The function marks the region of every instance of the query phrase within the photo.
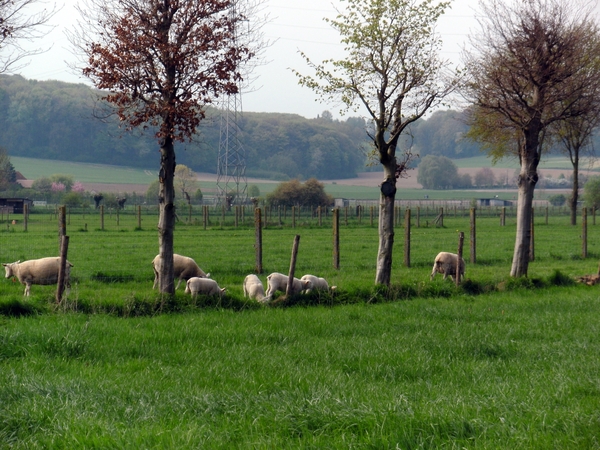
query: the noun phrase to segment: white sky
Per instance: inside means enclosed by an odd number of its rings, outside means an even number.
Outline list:
[[[243,111],[260,112],[295,113],[312,119],[328,109],[335,117],[339,117],[337,105],[320,103],[317,97],[310,89],[299,86],[296,77],[290,69],[295,69],[302,73],[308,73],[307,66],[298,51],[303,51],[315,62],[340,56],[342,48],[339,42],[339,35],[323,21],[324,17],[335,17],[335,7],[341,7],[344,3],[339,0],[264,0],[263,7],[269,19],[263,30],[265,38],[274,43],[265,50],[264,58],[267,64],[257,67],[253,73],[255,89],[242,95]],[[28,79],[89,83],[85,78],[73,73],[68,65],[76,63],[63,30],[72,28],[78,16],[74,8],[77,0],[66,0],[56,5],[63,8],[51,21],[57,27],[40,42],[35,43],[36,47],[52,48],[46,52],[30,58],[27,66],[16,71]],[[444,42],[442,57],[458,64],[461,49],[466,42],[468,34],[477,28],[474,11],[478,0],[453,0],[451,7],[439,21],[437,30]]]

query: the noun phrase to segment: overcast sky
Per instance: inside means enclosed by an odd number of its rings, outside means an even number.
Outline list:
[[[244,93],[242,97],[243,110],[254,112],[294,113],[312,119],[327,109],[339,118],[337,105],[320,103],[310,89],[299,86],[291,68],[307,73],[307,66],[298,51],[303,51],[315,62],[320,62],[324,59],[335,58],[341,54],[342,47],[339,42],[339,35],[324,22],[323,17],[335,18],[335,7],[343,7],[343,2],[336,0],[264,0],[263,9],[270,19],[263,27],[264,37],[273,43],[266,49],[264,56],[265,64],[256,68],[253,74],[255,78],[253,91]],[[57,27],[37,45],[52,46],[47,52],[31,58],[28,65],[16,72],[29,79],[89,83],[86,79],[72,72],[68,65],[75,62],[69,50],[70,46],[64,33],[64,29],[72,27],[78,16],[74,8],[76,0],[66,0],[57,4],[62,10],[51,20]],[[442,57],[458,63],[461,49],[466,42],[469,33],[477,28],[474,10],[478,0],[454,0],[451,7],[438,23],[438,31],[444,43]]]

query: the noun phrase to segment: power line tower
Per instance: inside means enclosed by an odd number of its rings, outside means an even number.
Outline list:
[[[220,128],[220,137],[217,170],[217,194],[219,204],[229,207],[233,204],[243,204],[247,199],[247,187],[245,151],[240,139],[239,119],[241,114],[241,95],[238,88],[238,93],[226,96],[222,101]]]
[[[241,101],[241,86],[238,81],[238,90],[236,94],[228,95],[222,98],[221,106],[220,137],[217,168],[217,193],[218,203],[228,208],[233,204],[243,204],[247,199],[247,187],[245,151],[240,140],[239,120],[242,112]],[[232,2],[230,13],[236,18],[238,0]],[[236,42],[238,38],[238,30],[236,30]]]

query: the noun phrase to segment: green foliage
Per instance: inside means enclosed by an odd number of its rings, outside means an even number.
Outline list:
[[[459,176],[457,167],[452,160],[444,156],[427,155],[421,161],[418,167],[419,170],[417,180],[425,189],[451,189],[471,187],[471,180],[470,176]]]
[[[248,187],[248,196],[251,197],[257,198],[260,197],[260,190],[258,186],[253,184]]]
[[[16,182],[16,172],[11,162],[7,151],[4,147],[0,146],[0,190],[6,189]]]
[[[556,206],[562,206],[566,203],[567,197],[563,194],[555,194],[548,197],[548,201],[551,205]]]
[[[584,191],[583,198],[585,203],[588,208],[600,208],[600,177],[590,177],[584,185]]]
[[[61,200],[64,205],[71,207],[76,207],[81,205],[82,203],[82,194],[78,192],[73,192],[71,191],[62,196],[62,200]]]
[[[160,184],[159,180],[157,179],[150,183],[146,192],[145,197],[147,204],[153,205],[157,205],[158,203],[158,199]]]
[[[272,206],[329,206],[333,204],[333,198],[324,192],[324,185],[314,178],[307,180],[303,185],[299,180],[295,179],[288,182],[281,183],[273,192],[267,195],[267,203]]]

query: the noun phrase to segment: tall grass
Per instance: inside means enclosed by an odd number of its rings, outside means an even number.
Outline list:
[[[589,320],[600,313],[596,294],[579,286],[564,289],[552,288],[539,291],[494,293],[479,298],[424,299],[376,305],[250,310],[239,312],[220,309],[186,314],[124,319],[103,315],[44,315],[3,321],[0,332],[0,441],[8,448],[391,448],[598,448],[600,434],[598,369],[598,320]]]

